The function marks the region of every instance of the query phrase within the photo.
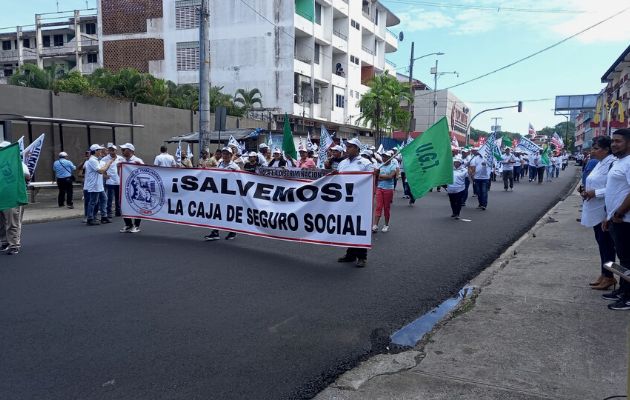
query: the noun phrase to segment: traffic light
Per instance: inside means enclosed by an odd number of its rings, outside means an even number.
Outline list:
[[[522,101],[518,101],[518,104],[517,109],[519,113],[522,112]]]

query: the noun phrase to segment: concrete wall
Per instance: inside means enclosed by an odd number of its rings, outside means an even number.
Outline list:
[[[115,143],[120,144],[131,141],[136,147],[138,156],[151,163],[164,141],[174,136],[198,130],[198,114],[192,111],[141,104],[134,104],[129,102],[64,93],[55,94],[50,91],[6,85],[0,85],[0,114],[13,114],[46,117],[64,118],[112,122],[142,124],[146,128],[116,128]],[[47,134],[44,146],[36,172],[36,180],[41,181],[52,180],[51,166],[61,149],[58,124],[33,124],[32,139],[36,139],[42,133]],[[84,152],[89,146],[86,128],[81,126],[67,126],[63,125],[63,150],[69,154],[69,158],[77,164],[82,161]],[[27,124],[22,122],[13,122],[6,137],[10,141],[15,141],[24,136],[25,145],[30,144]],[[113,141],[111,128],[100,128],[92,127],[91,132],[91,143],[103,144]],[[242,128],[267,128],[267,122],[254,120],[240,119],[238,125]],[[226,123],[227,130],[237,128],[237,118],[228,116]],[[174,153],[176,145],[169,145],[169,152]],[[211,115],[211,127],[214,127],[214,116]]]

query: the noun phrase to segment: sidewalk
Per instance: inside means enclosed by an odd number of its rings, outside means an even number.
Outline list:
[[[576,223],[581,201],[579,195],[573,194],[553,208],[533,229],[510,248],[491,266],[471,282],[479,295],[461,304],[450,320],[445,321],[413,349],[397,354],[375,356],[344,375],[317,396],[317,400],[362,399],[604,399],[610,396],[627,395],[630,311],[608,311],[606,301],[600,297],[603,292],[590,289],[588,283],[599,275],[599,257],[593,232]]]
[[[41,190],[37,197],[37,203],[30,203],[24,207],[23,223],[28,224],[74,218],[82,218],[84,213],[83,202],[82,196],[83,196],[82,190],[76,188],[73,193],[74,199],[74,209],[69,209],[65,207],[58,207],[57,202],[57,198],[58,190]]]

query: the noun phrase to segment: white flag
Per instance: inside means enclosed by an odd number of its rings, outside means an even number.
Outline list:
[[[192,161],[193,156],[192,153],[190,146],[190,143],[187,143],[187,153],[188,159]]]
[[[28,168],[30,175],[33,176],[40,156],[44,141],[45,135],[43,132],[40,136],[27,147],[23,150],[22,157]]]
[[[176,150],[175,157],[178,164],[181,163],[181,151],[182,153],[181,146],[181,141],[179,141],[178,144],[178,146]]]
[[[267,144],[271,151],[271,148],[272,150],[274,146],[273,141],[272,135],[273,134],[269,133],[268,142]]]
[[[307,152],[308,151],[313,151],[313,144],[311,140],[310,133],[309,131],[307,134],[306,145]]]
[[[22,136],[18,141],[20,153],[20,155],[23,163],[24,144],[24,136]]]
[[[317,167],[323,170],[324,166],[324,162],[326,161],[328,148],[334,143],[332,137],[324,126],[322,124],[321,129],[320,137],[319,154]]]
[[[239,148],[239,144],[235,138],[231,135],[230,136],[228,142],[228,146],[236,146],[234,147]]]
[[[380,144],[377,150],[377,153],[381,154],[384,153],[384,148],[382,144]]]

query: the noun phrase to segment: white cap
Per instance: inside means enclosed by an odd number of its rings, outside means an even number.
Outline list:
[[[266,144],[266,143],[262,143],[259,145],[259,149],[265,149],[270,147]]]
[[[108,143],[107,146],[108,149],[117,149],[117,146],[116,145],[112,143]]]
[[[356,138],[352,138],[346,141],[347,146],[348,145],[352,145],[356,146],[360,148],[361,146],[361,142]]]
[[[388,157],[392,157],[394,153],[392,150],[387,150],[389,151],[385,151],[383,154],[383,155]]]
[[[0,148],[3,148],[9,146],[11,143],[7,141],[3,141],[1,142],[0,143]]]
[[[276,154],[280,154],[283,152],[278,148],[274,148],[273,153]]]
[[[363,155],[372,156],[373,152],[372,151],[368,149],[365,149],[360,151],[360,155]]]
[[[369,148],[370,150],[375,151],[376,149],[377,148],[373,145],[372,144]]]
[[[457,162],[462,163],[463,161],[461,157],[457,156],[455,157],[453,157],[453,163]]]
[[[298,148],[298,152],[305,152],[307,151],[305,147],[303,146],[299,146]]]
[[[59,157],[68,157],[68,154],[65,152],[60,152],[59,155]]]
[[[121,149],[128,149],[135,152],[135,146],[132,144],[130,143],[126,143],[120,146]]]
[[[230,152],[228,153],[233,154],[233,152],[231,148],[226,146],[227,147],[222,148],[221,152],[222,150],[222,152],[226,151],[224,152]]]
[[[92,145],[91,145],[89,149],[91,150],[89,151],[95,151],[100,150],[105,148],[98,144],[94,144]]]
[[[258,155],[258,153],[251,151],[253,152],[249,152],[248,155],[250,157],[257,157]]]
[[[331,150],[336,151],[343,152],[343,148],[339,145],[336,145],[331,147]]]

